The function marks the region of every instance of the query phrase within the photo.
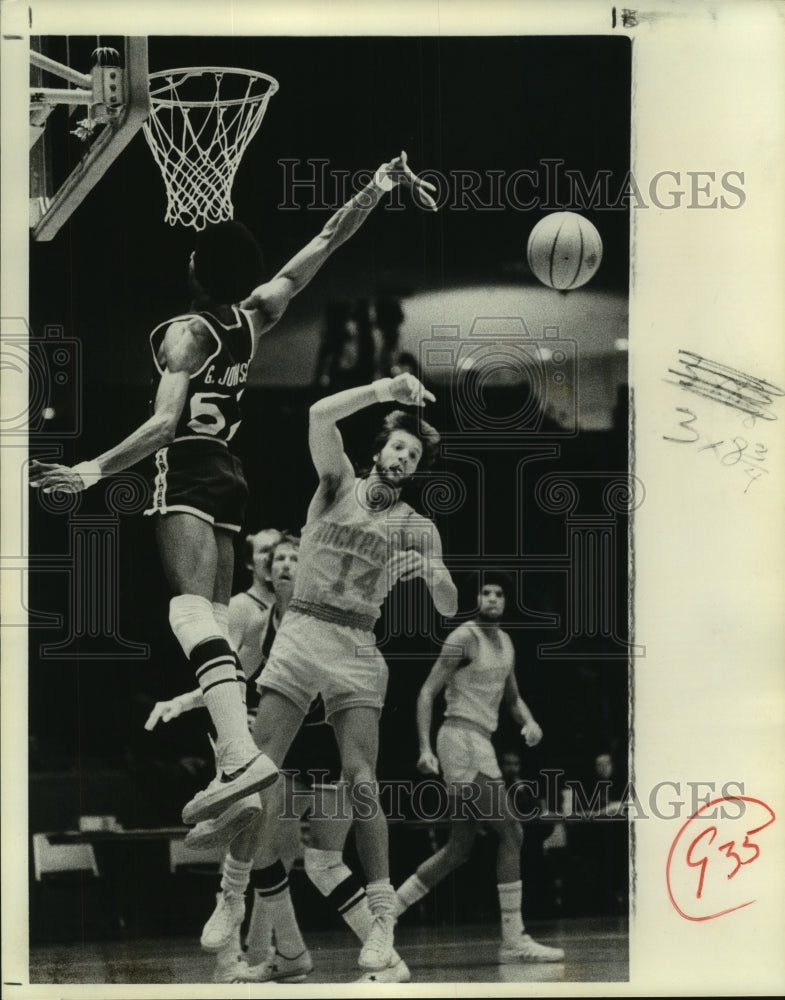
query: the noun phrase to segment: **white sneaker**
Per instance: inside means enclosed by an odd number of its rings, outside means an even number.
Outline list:
[[[213,983],[232,983],[239,963],[245,959],[240,937],[240,925],[237,925],[232,935],[224,948],[215,953],[215,965],[213,971]]]
[[[216,894],[216,906],[212,914],[204,926],[200,940],[201,946],[204,950],[211,952],[220,951],[231,941],[233,935],[245,917],[245,895],[221,891]]]
[[[393,916],[386,914],[376,914],[370,931],[362,947],[359,957],[358,963],[361,969],[375,972],[379,972],[387,969],[393,956],[394,946],[394,932],[395,920]]]
[[[298,983],[304,981],[313,970],[313,964],[309,953],[306,948],[301,954],[292,958],[287,958],[276,951],[272,957],[255,966],[250,966],[244,961],[240,962],[235,972],[234,983],[245,982],[260,982]]]
[[[532,938],[525,932],[515,944],[503,943],[499,952],[499,963],[524,962],[560,962],[564,960],[565,956],[563,949],[549,946],[539,943]]]
[[[231,984],[235,982],[238,974],[238,970],[245,964],[242,953],[237,952],[233,960],[228,959],[217,962],[214,969],[212,982],[219,984]]]
[[[409,968],[401,957],[394,950],[390,962],[386,969],[365,973],[353,982],[360,983],[409,983],[411,980],[411,974]]]
[[[192,850],[206,850],[230,844],[235,837],[261,814],[262,808],[258,795],[254,793],[230,805],[217,817],[200,822],[188,832],[183,843]]]
[[[267,755],[260,753],[241,768],[231,774],[226,774],[219,767],[219,772],[206,788],[195,795],[183,808],[182,819],[186,825],[192,825],[218,815],[232,803],[266,787],[274,782],[278,775],[278,769]]]

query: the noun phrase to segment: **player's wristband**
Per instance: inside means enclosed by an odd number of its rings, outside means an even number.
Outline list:
[[[201,690],[198,689],[179,696],[175,699],[181,704],[184,712],[190,711],[205,704]]]
[[[86,488],[98,482],[102,477],[101,469],[99,463],[95,460],[90,460],[78,464],[72,467],[71,471],[79,475],[83,482]]]
[[[377,401],[380,403],[393,402],[394,400],[390,387],[392,380],[391,378],[384,378],[372,382]]]
[[[387,192],[391,190],[398,183],[397,180],[393,179],[384,167],[379,167],[376,172],[373,179],[373,183],[382,191]]]

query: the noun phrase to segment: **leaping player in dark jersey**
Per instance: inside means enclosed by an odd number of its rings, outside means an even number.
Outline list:
[[[150,514],[156,514],[156,535],[165,573],[174,593],[169,612],[170,625],[194,669],[217,734],[215,779],[183,808],[183,821],[192,824],[219,814],[227,805],[273,782],[278,774],[274,762],[257,748],[247,728],[244,702],[245,678],[230,644],[226,625],[234,562],[233,534],[241,529],[248,489],[239,463],[227,446],[240,424],[240,402],[250,362],[261,338],[281,318],[292,298],[308,284],[330,255],[358,229],[384,193],[400,182],[412,188],[420,202],[435,210],[427,185],[411,172],[404,153],[379,167],[372,181],[332,216],[321,231],[270,280],[261,284],[262,253],[248,230],[236,222],[220,223],[201,232],[187,269],[193,310],[157,326],[151,339],[158,380],[151,417],[117,445],[92,460],[70,467],[31,461],[30,484],[48,491],[77,492],[154,454],[156,470]]]

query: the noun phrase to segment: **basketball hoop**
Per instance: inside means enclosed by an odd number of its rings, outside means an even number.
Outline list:
[[[278,82],[266,74],[244,69],[212,67],[193,67],[150,73],[151,115],[142,128],[163,177],[167,195],[166,222],[202,229],[208,224],[233,218],[231,191],[236,171],[247,146],[261,125],[269,99],[278,89]]]

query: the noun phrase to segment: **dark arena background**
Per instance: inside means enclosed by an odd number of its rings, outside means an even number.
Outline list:
[[[307,446],[308,406],[322,395],[409,366],[437,396],[425,415],[443,434],[433,479],[415,482],[415,505],[436,521],[461,597],[459,621],[471,617],[482,572],[501,569],[515,582],[505,621],[516,647],[518,687],[546,735],[538,747],[527,749],[503,706],[495,744],[515,775],[534,783],[523,847],[524,916],[533,932],[566,948],[566,979],[627,979],[628,840],[626,820],[586,816],[599,780],[623,790],[628,776],[629,623],[627,314],[629,259],[630,46],[624,38],[248,38],[149,38],[150,70],[202,64],[262,69],[281,84],[236,174],[234,212],[259,237],[270,276],[307,242],[380,163],[406,149],[411,166],[437,184],[441,210],[427,214],[403,191],[375,210],[357,234],[332,257],[263,342],[250,370],[242,426],[234,441],[252,492],[245,529],[301,528],[316,481]],[[213,775],[205,711],[195,711],[147,733],[142,726],[155,702],[193,688],[193,678],[167,624],[168,599],[149,519],[142,516],[150,461],[75,498],[31,494],[29,517],[29,832],[64,841],[82,825],[98,871],[39,878],[30,853],[31,980],[55,982],[104,981],[112,942],[159,959],[116,981],[205,982],[210,966],[197,941],[218,887],[215,862],[169,864],[183,803]],[[105,451],[147,418],[152,369],[148,335],[160,321],[187,310],[186,268],[195,231],[164,224],[165,196],[160,174],[140,132],[52,240],[30,244],[30,326],[49,375],[31,394],[40,416],[30,437],[30,456],[73,464]],[[441,621],[418,585],[397,585],[385,607],[378,634],[391,671],[377,769],[390,815],[392,880],[397,885],[447,837],[436,789],[394,796],[395,787],[417,787],[415,698],[453,621]],[[420,948],[410,965],[414,980],[499,980],[499,968],[469,954],[473,933],[493,940],[498,925],[493,835],[478,838],[472,861],[401,918],[398,950]],[[595,224],[603,240],[603,263],[588,285],[566,294],[541,285],[526,266],[527,235],[544,214],[574,210]],[[316,962],[315,982],[351,979],[355,942],[296,865],[291,879],[295,906]],[[342,426],[348,454],[360,467],[366,459],[383,408],[361,412]],[[50,131],[53,171],[68,171],[81,153],[66,114]],[[47,53],[87,71],[95,38],[45,38]],[[111,816],[130,835],[89,830],[95,816]],[[236,589],[249,586],[239,538]],[[554,978],[544,967],[520,971],[519,979]]]

